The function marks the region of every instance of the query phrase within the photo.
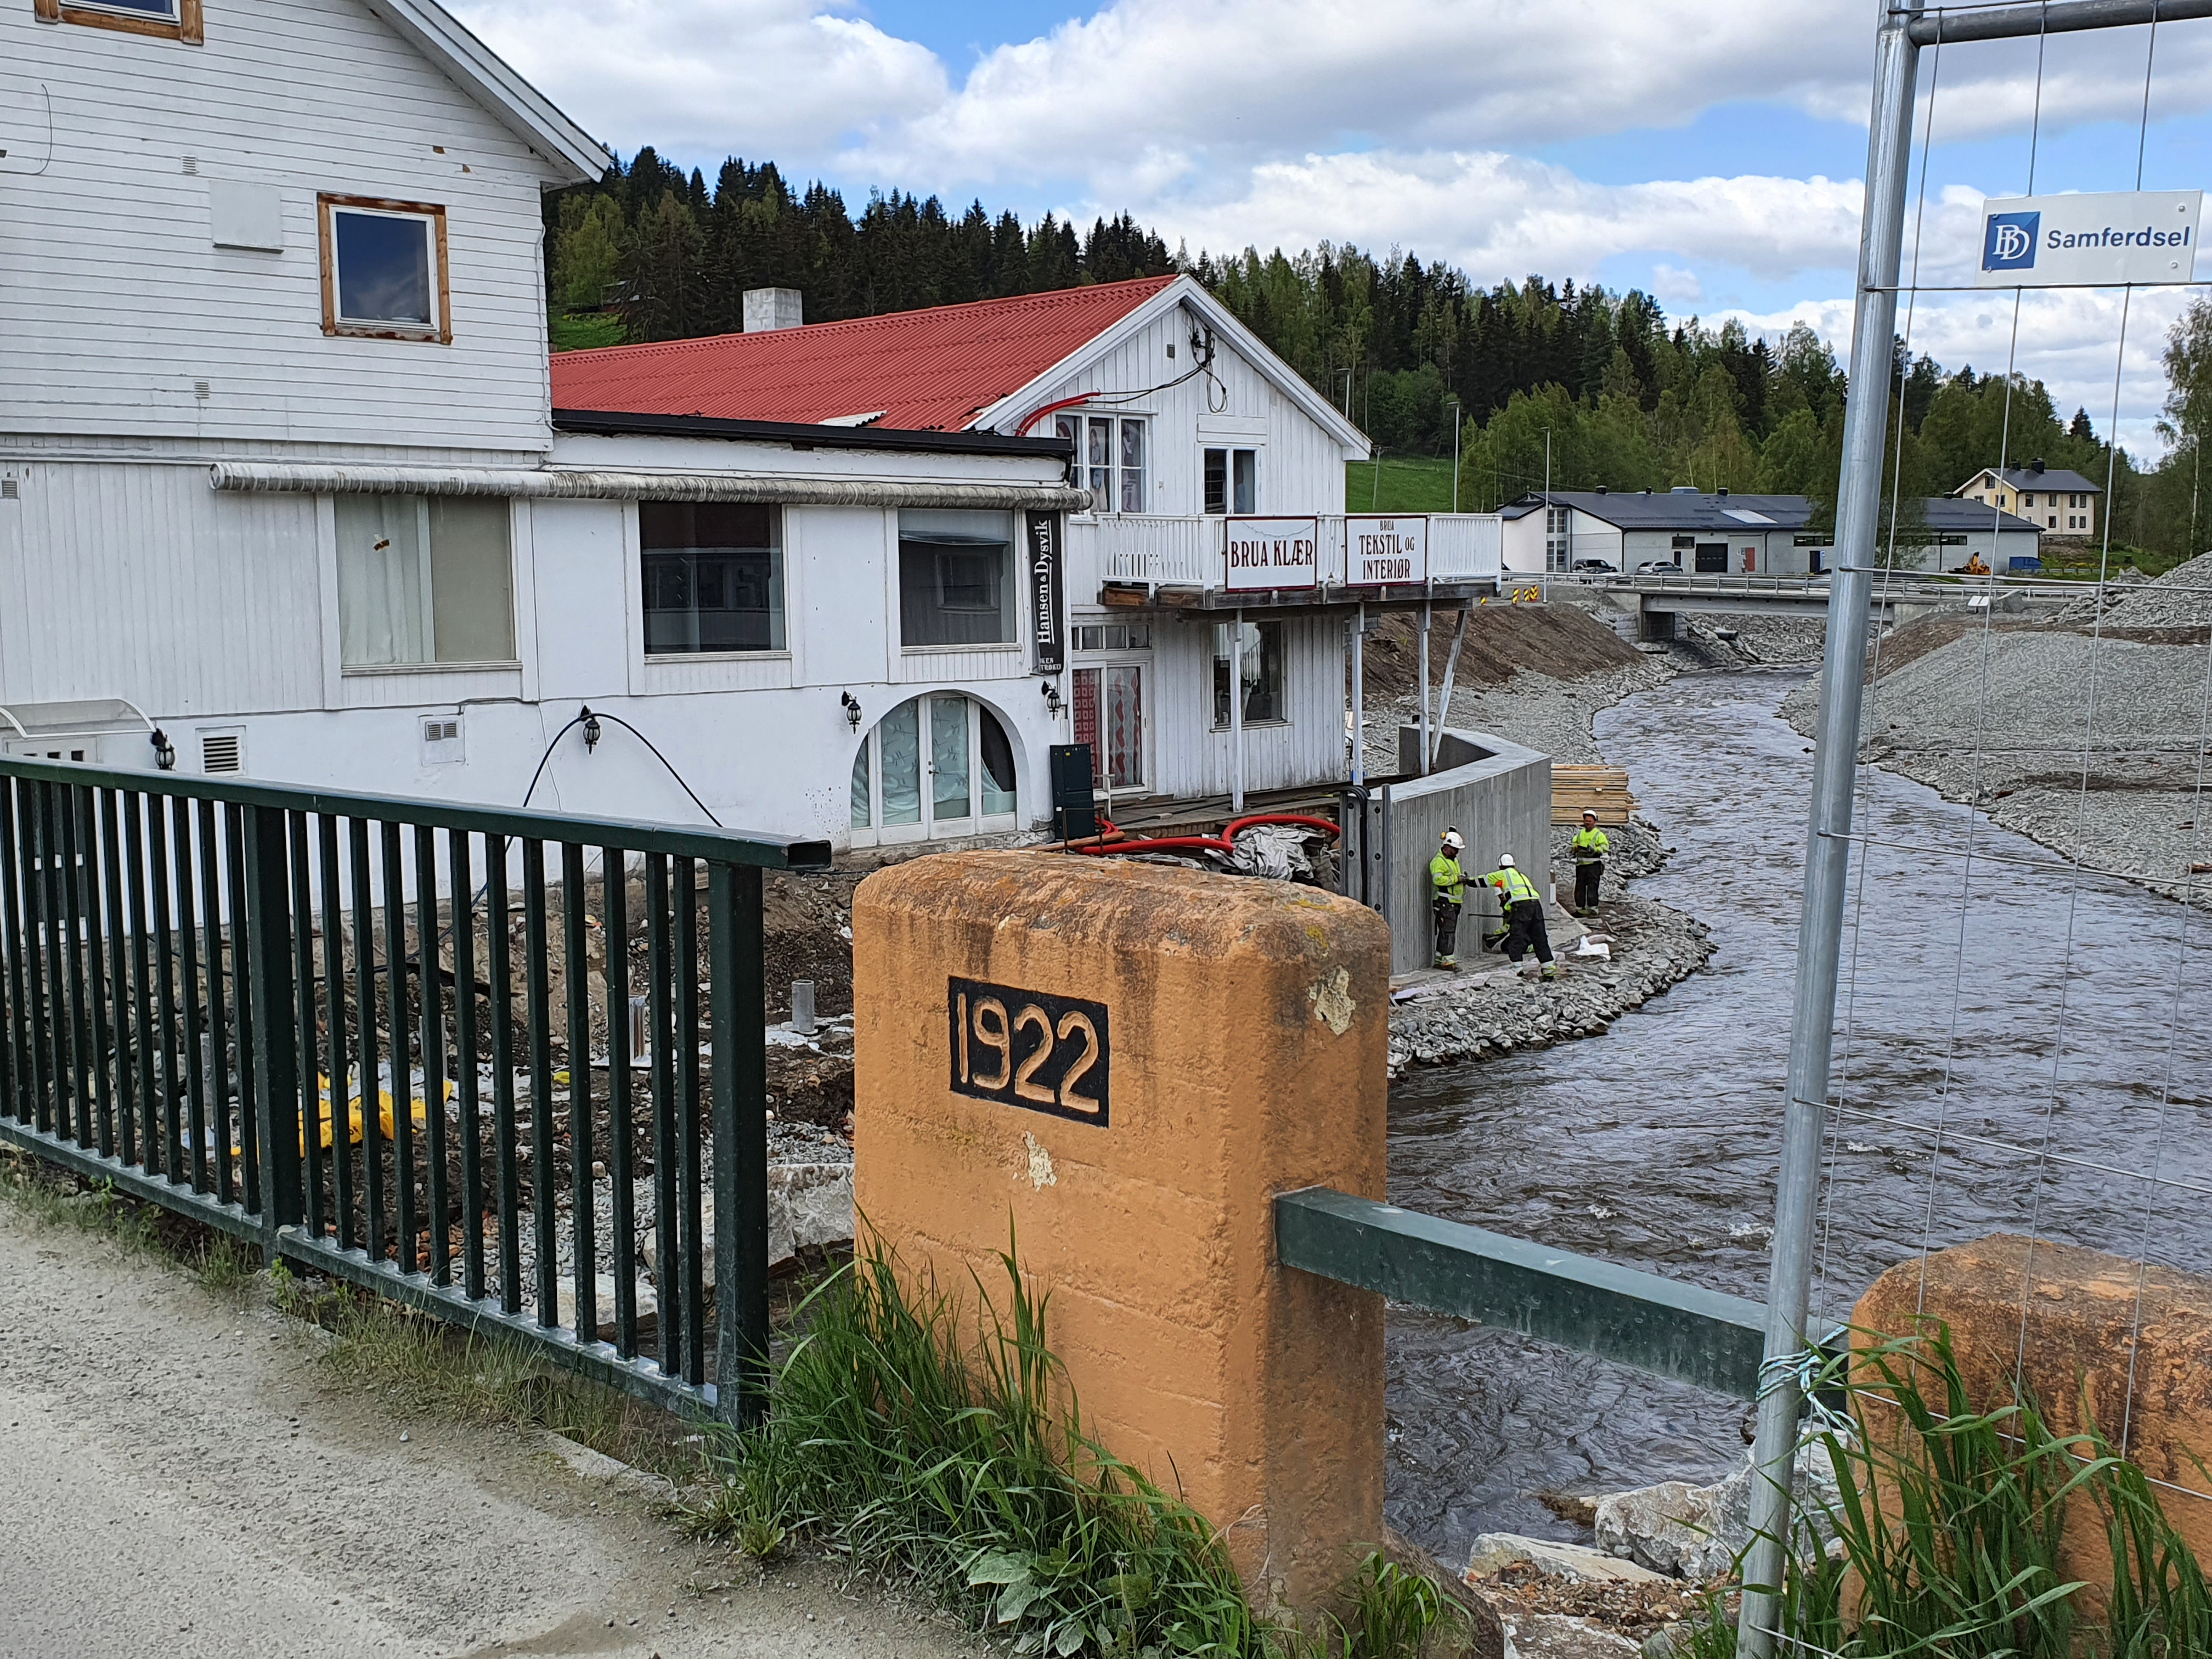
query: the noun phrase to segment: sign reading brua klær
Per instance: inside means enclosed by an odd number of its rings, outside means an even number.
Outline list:
[[[1317,523],[1313,518],[1227,518],[1224,522],[1226,568],[1224,587],[1229,592],[1263,592],[1310,588],[1318,584]]]
[[[951,976],[947,984],[951,1030],[951,1087],[958,1094],[1107,1127],[1109,1121],[1109,1039],[1108,1012],[1103,1004]]]
[[[2203,191],[2095,193],[1988,199],[1984,204],[1977,284],[1995,287],[2183,283],[2192,281]]]
[[[1428,519],[1419,516],[1349,515],[1346,520],[1349,586],[1369,586],[1425,583],[1428,577]]]

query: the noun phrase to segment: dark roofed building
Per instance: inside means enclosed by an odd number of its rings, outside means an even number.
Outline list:
[[[2039,459],[2021,466],[1984,468],[1952,493],[1955,498],[1991,507],[2030,520],[2046,534],[2062,538],[2087,538],[2097,533],[2097,505],[2103,486],[2072,470],[2050,468]]]

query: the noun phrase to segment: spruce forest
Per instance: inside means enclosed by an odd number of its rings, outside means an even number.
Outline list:
[[[547,198],[547,272],[556,349],[738,331],[745,289],[776,285],[799,289],[810,323],[1188,270],[1394,457],[1448,457],[1460,437],[1462,507],[1484,512],[1546,486],[1559,489],[1696,488],[1806,495],[1825,511],[1839,469],[1845,376],[1828,346],[1803,325],[1771,344],[1731,320],[1712,329],[1693,316],[1670,319],[1650,295],[1532,276],[1483,289],[1460,270],[1394,249],[1384,257],[1328,243],[1299,253],[1190,253],[1124,216],[1082,228],[1048,213],[1034,225],[975,203],[956,218],[933,197],[872,194],[856,219],[838,191],[817,181],[795,193],[774,163],[726,160],[712,184],[644,149],[600,181]],[[2197,434],[2212,417],[2212,318],[2193,311],[2176,326],[2168,350],[2167,458],[2146,471],[2124,450],[2112,456],[2085,410],[2064,416],[2040,382],[1896,351],[1889,393],[1895,493],[1903,500],[1949,493],[2000,454],[2113,480],[2113,539],[2165,562],[2197,545]]]

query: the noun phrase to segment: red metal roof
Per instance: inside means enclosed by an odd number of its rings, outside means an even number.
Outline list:
[[[783,330],[555,354],[550,363],[555,409],[817,423],[884,411],[872,426],[910,430],[962,430],[977,414],[1040,375],[1177,279],[1172,275]]]

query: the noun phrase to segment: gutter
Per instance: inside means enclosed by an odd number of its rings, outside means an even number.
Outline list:
[[[210,467],[210,487],[218,491],[298,494],[368,494],[594,500],[640,500],[894,508],[902,507],[1085,512],[1091,506],[1088,490],[1050,483],[1013,484],[795,477],[690,472],[219,462]]]
[[[1073,441],[1012,436],[991,431],[906,430],[876,427],[832,427],[818,424],[555,408],[550,417],[556,431],[593,434],[716,438],[789,443],[795,449],[826,448],[981,456],[1073,461]]]

